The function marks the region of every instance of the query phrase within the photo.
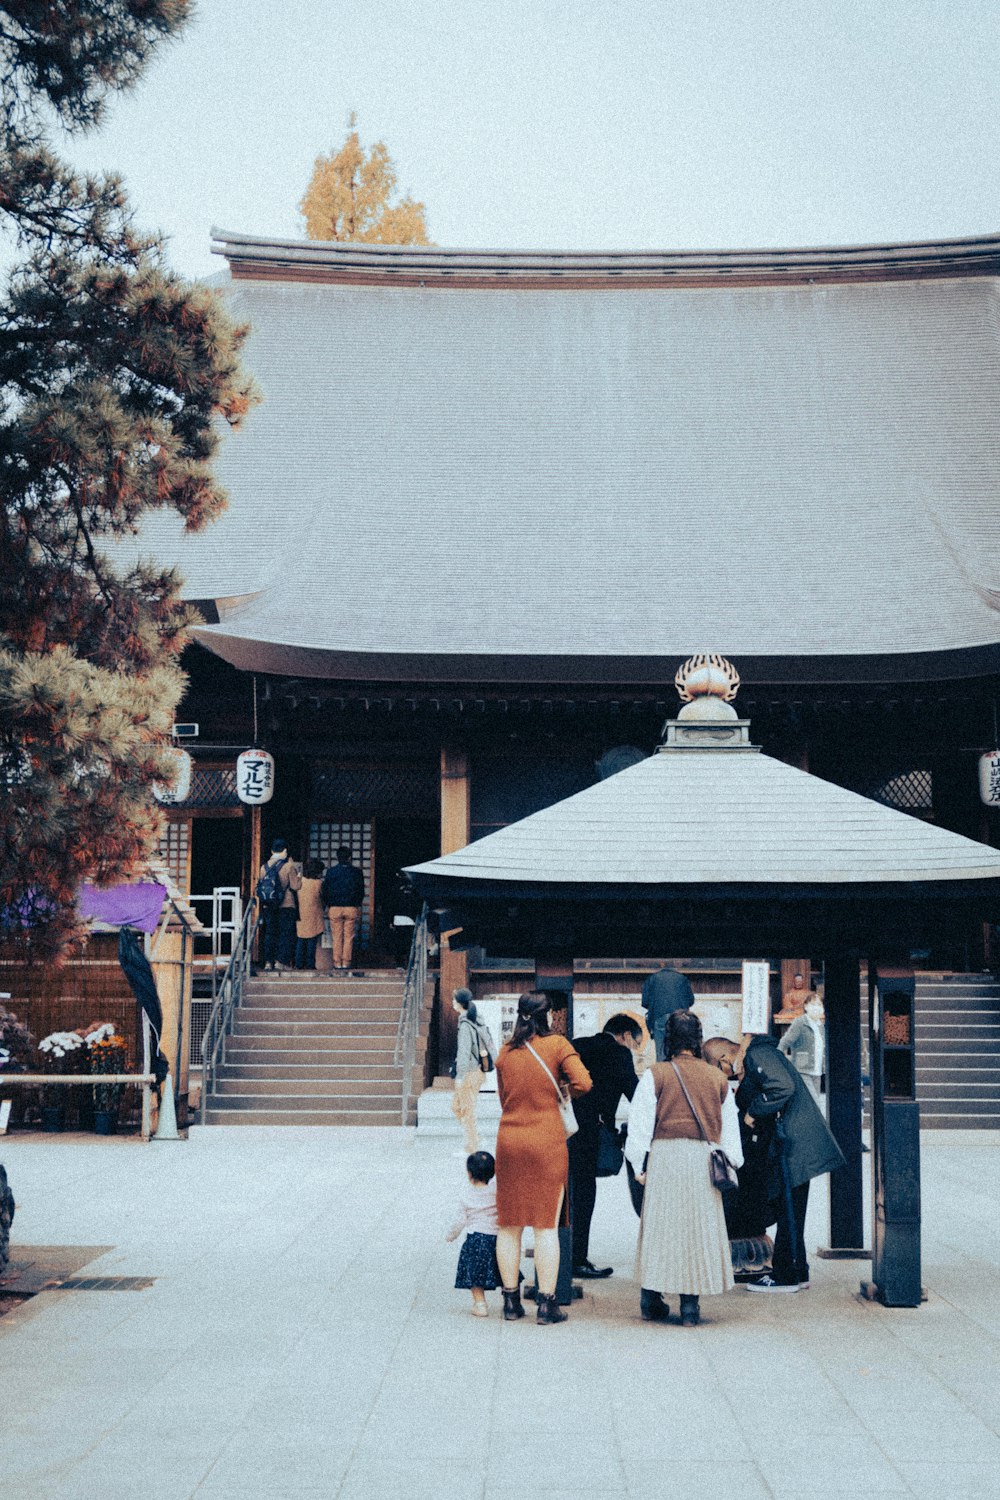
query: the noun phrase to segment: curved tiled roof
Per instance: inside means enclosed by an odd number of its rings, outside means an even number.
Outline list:
[[[475,885],[507,882],[514,885],[676,887],[711,885],[829,887],[1000,880],[1000,851],[927,823],[754,751],[689,749],[663,751],[567,799],[440,858],[409,868],[406,873]]]
[[[842,679],[941,653],[976,654],[981,671],[1000,661],[1000,322],[998,241],[834,251],[587,256],[297,244],[223,236],[237,272],[227,291],[234,316],[253,325],[245,353],[265,399],[223,446],[218,472],[232,499],[229,513],[203,537],[182,538],[161,520],[146,541],[186,574],[188,597],[223,601],[221,623],[200,631],[202,642],[243,667],[329,677],[656,677],[705,644],[739,658],[750,674],[760,659],[825,662]],[[526,273],[551,278],[543,287],[517,279]]]

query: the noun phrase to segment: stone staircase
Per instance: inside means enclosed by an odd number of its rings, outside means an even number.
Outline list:
[[[917,974],[916,992],[917,1095],[923,1128],[1000,1129],[1000,986],[989,973],[979,974]]]
[[[209,1098],[206,1123],[233,1125],[334,1125],[393,1126],[402,1124],[403,1070],[393,1060],[404,990],[403,975],[397,971],[374,971],[357,978],[295,974],[257,976],[247,984],[218,1072],[216,1092]],[[429,984],[424,998],[406,1123],[416,1123],[416,1105],[424,1080],[424,1062],[433,988]]]

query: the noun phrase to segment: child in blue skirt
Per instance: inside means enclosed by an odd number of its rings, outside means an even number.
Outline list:
[[[466,1159],[467,1183],[460,1194],[459,1215],[445,1237],[449,1243],[454,1241],[465,1228],[467,1232],[459,1257],[455,1285],[457,1289],[471,1289],[473,1302],[472,1311],[475,1317],[489,1316],[484,1292],[496,1289],[500,1283],[496,1254],[497,1224],[495,1172],[495,1161],[490,1153],[477,1150]]]

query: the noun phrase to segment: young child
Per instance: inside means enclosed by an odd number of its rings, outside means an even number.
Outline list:
[[[486,1151],[476,1151],[467,1158],[468,1183],[461,1192],[459,1216],[446,1235],[447,1242],[453,1242],[465,1228],[467,1232],[459,1257],[455,1285],[459,1289],[471,1289],[473,1302],[472,1311],[477,1318],[489,1316],[484,1291],[496,1289],[500,1283],[496,1254],[497,1220],[496,1210],[495,1163],[493,1156]]]

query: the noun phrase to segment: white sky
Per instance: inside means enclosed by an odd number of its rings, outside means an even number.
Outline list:
[[[316,155],[340,144],[353,107],[365,142],[382,137],[395,159],[402,186],[427,204],[430,235],[439,244],[476,247],[691,248],[813,245],[956,237],[1000,230],[996,188],[1000,144],[1000,5],[993,0],[522,0],[200,0],[196,21],[159,57],[133,94],[116,102],[102,131],[67,150],[79,164],[123,173],[142,225],[168,234],[173,267],[193,276],[222,268],[209,253],[210,226],[290,237],[303,233],[297,209]]]

